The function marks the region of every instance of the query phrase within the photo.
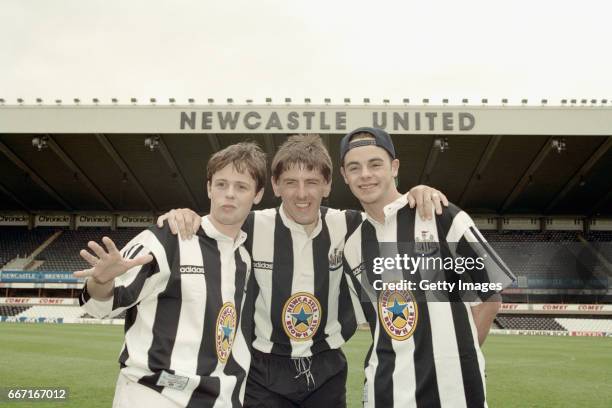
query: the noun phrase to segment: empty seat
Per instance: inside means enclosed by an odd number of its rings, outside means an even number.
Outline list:
[[[88,241],[94,241],[101,243],[102,236],[107,236],[113,240],[118,248],[120,249],[135,236],[143,230],[139,228],[135,228],[119,229],[114,231],[104,228],[85,228],[73,231],[67,230],[47,248],[37,256],[37,260],[44,261],[42,265],[38,267],[38,271],[73,271],[90,267],[79,255],[80,249],[86,249]]]
[[[4,266],[9,261],[17,257],[25,257],[30,254],[55,232],[56,228],[51,228],[43,227],[29,230],[25,227],[12,227],[0,227],[0,267]]]
[[[29,305],[0,305],[0,316],[14,316],[21,313],[32,307]]]
[[[612,333],[612,319],[594,319],[572,318],[556,318],[555,320],[567,330],[570,331],[598,332],[603,332]]]
[[[566,329],[555,321],[554,317],[536,316],[508,316],[502,315],[497,317],[495,319],[501,328],[515,330],[544,330],[563,331]]]
[[[86,313],[78,306],[52,306],[36,305],[16,315],[16,317],[25,317],[38,318],[42,317],[47,318],[79,318]]]

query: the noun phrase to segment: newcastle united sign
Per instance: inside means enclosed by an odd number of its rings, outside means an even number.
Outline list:
[[[329,131],[343,133],[358,126],[347,127],[347,111],[337,111],[331,112],[310,110],[272,111],[262,112],[251,110],[247,111],[180,111],[180,130],[203,130],[208,131],[219,130],[258,131],[262,132],[279,131],[303,131],[319,133]],[[361,122],[359,126],[368,126],[386,129],[391,132],[398,131],[424,131],[429,132],[470,131],[475,127],[476,121],[475,116],[468,112],[438,112],[432,111],[400,112],[372,111],[368,122]]]
[[[602,106],[526,106],[422,105],[418,106],[396,105],[286,105],[96,105],[64,106],[0,105],[0,133],[25,133],[30,134],[63,133],[175,134],[180,133],[259,134],[285,134],[302,133],[343,134],[353,129],[364,126],[383,128],[392,134],[426,134],[443,135],[447,134],[510,135],[612,135],[612,108]]]

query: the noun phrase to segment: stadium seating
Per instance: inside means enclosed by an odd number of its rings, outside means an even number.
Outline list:
[[[501,328],[515,330],[544,330],[565,331],[564,327],[555,321],[554,317],[534,316],[509,316],[499,315],[495,319]]]
[[[28,305],[0,305],[0,316],[14,316],[24,312],[32,306]]]
[[[16,305],[2,304],[0,307],[0,316],[10,316],[30,318],[62,318],[66,319],[79,318],[93,318],[77,305],[64,306],[62,305]],[[114,318],[121,319],[125,318],[126,311],[124,311]]]
[[[560,317],[537,315],[509,315],[499,314],[494,321],[491,329],[547,331],[612,333],[612,319],[607,316],[581,316]],[[1,304],[0,309],[0,316],[30,319],[62,319],[66,321],[73,319],[92,319],[94,318],[77,305],[19,305]],[[125,319],[126,311],[122,311],[115,319]]]
[[[58,229],[52,228],[47,228],[43,227],[30,230],[24,227],[0,227],[0,234],[1,238],[0,241],[0,268],[8,262],[18,256],[24,257],[31,253]]]
[[[572,231],[508,231],[500,232],[483,230],[483,234],[500,256],[517,276],[526,276],[540,280],[540,286],[545,287],[570,288],[599,287],[599,277],[606,276],[606,268],[602,266],[601,262],[593,253],[580,239],[582,232]],[[593,234],[589,236],[605,239],[612,234]],[[606,250],[612,250],[611,244]]]
[[[576,270],[578,264],[585,264],[577,259],[584,256],[584,245],[578,241],[582,231],[502,231],[482,231],[485,237],[498,252],[514,273],[518,275],[545,278],[561,277],[571,279],[582,279]],[[81,248],[85,248],[89,240],[100,241],[101,237],[106,235],[112,238],[120,248],[142,230],[138,228],[119,229],[112,231],[107,228],[84,228],[77,230],[63,230],[61,235],[36,257],[43,263],[36,269],[42,271],[71,271],[88,267],[78,254]],[[22,227],[3,227],[0,243],[0,267],[16,256],[29,254],[56,231],[56,228],[37,228],[32,230]],[[597,245],[597,243],[612,242],[612,231],[594,231],[585,235],[586,239],[595,243],[595,247],[604,249],[604,255],[612,261],[612,244]],[[598,274],[605,274],[605,270],[597,263],[592,268],[588,262],[584,269],[592,269]]]
[[[100,243],[103,236],[107,236],[111,238],[120,249],[132,238],[139,233],[142,229],[134,228],[118,229],[114,231],[104,228],[85,228],[72,231],[68,230],[63,232],[63,234],[42,252],[38,255],[37,260],[45,261],[37,270],[44,271],[72,271],[90,267],[79,255],[79,251],[87,247],[87,243],[92,240]]]
[[[584,234],[579,231],[483,231],[483,234],[517,276],[531,288],[547,288],[550,282],[590,282],[606,276],[612,278],[609,269],[609,263],[602,262],[599,253],[612,262],[612,231],[594,231]],[[18,255],[24,256],[30,254],[57,231],[61,231],[61,235],[35,257],[43,263],[37,267],[39,271],[72,271],[89,267],[79,256],[79,250],[86,248],[89,240],[100,242],[102,236],[110,236],[120,248],[140,232],[142,228],[127,228],[113,231],[107,228],[84,228],[77,230],[44,227],[30,230],[24,227],[0,227],[0,266]],[[589,318],[524,315],[501,315],[495,319],[493,327],[501,329],[612,332],[612,319]],[[0,305],[0,316],[14,316],[40,318],[92,318],[76,306],[40,305]],[[563,302],[568,303],[580,302],[601,303],[612,302],[609,298],[602,297],[587,299],[588,295],[577,295],[573,298],[562,299],[553,294],[531,294],[526,297],[507,301],[543,303]],[[50,294],[39,294],[34,296],[61,296]],[[6,296],[22,296],[6,292]],[[586,284],[580,288],[595,288]],[[553,285],[553,288],[567,288]],[[124,312],[118,318],[125,318]],[[64,297],[71,296],[67,292]],[[585,238],[590,244],[584,243]]]
[[[591,231],[584,236],[587,241],[600,242],[612,242],[612,231]]]
[[[16,317],[49,318],[77,318],[81,317],[86,313],[78,306],[43,306],[37,305],[31,307],[24,311],[16,315]]]
[[[63,306],[55,305],[51,306],[41,305],[36,305],[32,306],[7,306],[10,307],[16,308],[13,314],[7,314],[4,316],[12,316],[34,318],[65,318],[63,319],[79,318],[92,319],[94,317],[85,312],[83,309],[76,305],[72,306]],[[118,314],[120,315],[113,317],[117,319],[125,319],[126,310]],[[0,311],[3,311],[2,307],[8,307],[6,306],[0,306]],[[4,315],[1,312],[0,315]]]
[[[118,315],[113,318],[120,319],[125,319],[125,316],[127,311],[123,310],[125,311],[122,312]],[[87,313],[85,313],[82,317],[83,318],[88,319],[92,319],[95,318]]]
[[[563,318],[558,317],[521,315],[498,315],[495,320],[498,326],[503,329],[518,330],[545,330],[579,332],[603,332],[612,333],[612,319],[604,318],[563,317]]]
[[[556,318],[555,320],[568,331],[596,332],[605,332],[612,333],[612,319],[595,319],[573,318]]]
[[[578,232],[574,231],[546,231],[542,232],[538,231],[504,231],[500,232],[487,230],[483,230],[482,233],[485,238],[490,242],[551,242],[549,241],[558,242],[578,242]]]
[[[611,276],[612,276],[612,271],[609,265],[612,264],[612,231],[592,231],[585,235],[585,239],[590,242],[592,247],[598,251],[606,260],[607,266],[603,262],[599,262],[593,269],[597,272]]]

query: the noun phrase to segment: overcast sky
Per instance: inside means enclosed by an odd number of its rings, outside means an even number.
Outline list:
[[[379,103],[384,97],[400,103],[405,96],[416,102],[427,96],[435,101],[445,97],[458,104],[463,96],[474,100],[486,97],[495,102],[504,96],[517,103],[521,98],[558,100],[562,98],[612,99],[612,2],[600,0],[548,1],[540,0],[389,1],[249,0],[232,1],[86,0],[0,0],[0,97],[10,102],[21,96],[32,104],[37,96],[49,103],[58,98],[65,100],[99,98],[106,103],[112,96],[127,101],[130,97],[186,100],[190,96],[201,102],[211,97],[221,101],[230,96],[238,103],[250,98],[262,103],[267,96],[281,103],[286,96],[298,101],[310,96],[314,103],[328,97],[340,104],[345,96],[356,102],[367,96]]]

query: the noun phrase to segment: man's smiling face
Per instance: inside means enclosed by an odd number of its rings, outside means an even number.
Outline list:
[[[331,182],[327,182],[319,170],[309,170],[304,166],[296,164],[281,173],[277,180],[272,179],[272,184],[275,195],[282,198],[283,206],[286,213],[293,221],[304,226],[308,230],[312,231],[316,225],[319,217],[319,211],[322,199],[329,196],[331,187]]]
[[[348,151],[344,158],[344,162],[341,171],[345,181],[349,186],[351,191],[359,200],[363,204],[375,204],[381,202],[386,201],[394,190],[394,178],[398,175],[399,160],[392,160],[387,151],[380,147],[373,145],[367,145],[365,146],[355,147]]]

